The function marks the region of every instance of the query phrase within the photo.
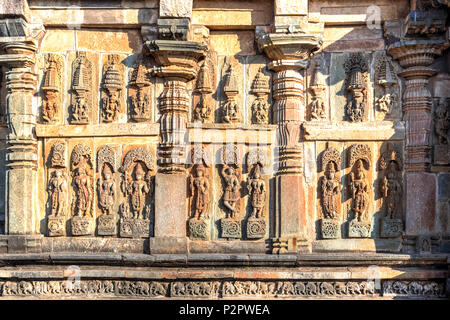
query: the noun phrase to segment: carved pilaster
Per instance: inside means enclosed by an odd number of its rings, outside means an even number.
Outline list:
[[[432,115],[431,116],[432,95],[428,88],[428,79],[436,73],[430,66],[436,56],[440,55],[445,48],[444,40],[403,40],[395,43],[389,46],[388,51],[400,64],[405,69],[398,74],[406,80],[406,87],[403,94],[403,113],[407,128],[406,137],[406,153],[405,170],[411,172],[419,172],[427,170],[431,161],[430,154],[430,135]]]
[[[147,41],[146,45],[151,55],[155,56],[156,62],[161,66],[154,69],[154,72],[157,76],[165,79],[163,92],[160,97],[160,103],[161,121],[160,119],[161,140],[159,148],[159,172],[166,173],[171,173],[184,172],[184,148],[185,144],[184,139],[189,108],[191,104],[190,97],[187,91],[187,83],[196,77],[198,70],[198,62],[205,56],[206,44],[190,41],[160,40],[154,40],[152,41]]]
[[[273,114],[272,119],[278,126],[278,143],[276,151],[278,155],[276,159],[277,172],[275,192],[276,202],[274,227],[275,233],[272,237],[273,247],[272,252],[279,253],[290,251],[297,251],[298,239],[304,237],[306,221],[305,212],[305,193],[303,177],[303,149],[300,142],[301,122],[304,121],[305,107],[304,71],[308,64],[308,59],[313,52],[320,48],[322,41],[318,36],[302,33],[274,33],[270,34],[262,34],[258,40],[258,47],[272,60],[268,65],[268,69],[275,71],[273,78],[273,95],[274,103],[272,108]]]
[[[37,143],[34,131],[37,113],[33,103],[33,95],[37,88],[36,75],[34,71],[36,45],[34,40],[26,38],[7,38],[0,38],[0,65],[6,66],[6,85],[8,92],[6,99],[7,122],[9,129],[9,133],[7,137],[8,151],[6,158],[7,163],[6,186],[6,233],[11,234],[28,234],[37,232],[34,220],[37,195],[35,188],[37,184],[36,178],[37,160]]]

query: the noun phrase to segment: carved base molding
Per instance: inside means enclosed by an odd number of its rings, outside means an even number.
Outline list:
[[[150,233],[150,220],[143,219],[125,218],[120,218],[120,236],[126,238],[148,238]]]
[[[250,239],[257,239],[264,238],[266,234],[266,223],[264,219],[258,218],[249,218],[247,221],[247,238]]]
[[[65,234],[65,227],[66,223],[64,218],[59,217],[55,217],[49,216],[48,219],[47,228],[48,232],[48,236],[52,237],[59,236],[64,236]]]
[[[380,236],[383,238],[394,238],[398,237],[402,235],[403,227],[403,223],[401,219],[396,219],[382,218],[380,222],[380,229],[381,227]]]
[[[116,223],[116,219],[114,216],[110,215],[103,215],[98,218],[97,233],[100,236],[115,236],[117,233]]]
[[[241,237],[241,221],[228,218],[223,218],[225,219],[221,219],[221,237],[223,238],[227,238],[240,239]]]
[[[242,298],[250,297],[271,298],[292,298],[296,299],[309,298],[333,298],[338,299],[361,298],[371,299],[380,297],[441,298],[445,298],[445,283],[441,281],[397,281],[389,280],[381,281],[381,285],[373,281],[261,281],[250,280],[238,281],[165,281],[105,280],[101,280],[43,280],[0,281],[1,298],[16,297],[14,298],[29,297],[45,299],[60,298],[71,298],[75,299],[116,297],[121,298]]]
[[[189,235],[189,237],[193,240],[209,240],[209,222],[204,219],[199,219],[193,218],[188,221]]]
[[[78,216],[74,216],[71,220],[71,232],[73,236],[79,236],[92,235],[93,233],[93,226],[92,219],[90,218],[82,217]]]
[[[336,239],[339,237],[340,229],[340,225],[337,220],[329,219],[322,219],[321,222],[321,235],[322,239]]]
[[[349,221],[348,228],[348,236],[351,238],[368,238],[370,237],[371,229],[371,224],[368,222],[361,221],[357,221],[356,219]]]

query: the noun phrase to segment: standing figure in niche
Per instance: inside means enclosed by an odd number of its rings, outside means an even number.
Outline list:
[[[226,165],[222,170],[222,175],[225,181],[224,202],[224,206],[228,209],[228,213],[227,218],[236,218],[236,205],[240,198],[239,181],[237,174],[234,168],[230,166]]]
[[[128,182],[127,192],[131,197],[131,210],[133,214],[133,218],[141,218],[146,201],[146,197],[150,190],[150,177],[149,175],[146,177],[147,181],[144,180],[145,174],[141,164],[139,162],[135,167],[134,173],[135,177],[134,181],[130,181],[132,177],[128,176],[129,181]]]
[[[403,188],[399,180],[396,176],[396,165],[393,161],[389,165],[388,172],[384,178],[381,184],[381,191],[386,207],[386,216],[391,219],[397,218],[399,209],[401,207],[402,201]]]
[[[338,207],[337,205],[338,201],[338,197],[340,186],[340,184],[336,175],[334,164],[333,162],[328,162],[325,171],[321,187],[322,199],[324,219],[337,219]]]
[[[259,165],[256,165],[254,171],[253,176],[248,178],[247,185],[248,190],[251,198],[251,202],[253,209],[250,216],[252,218],[260,218],[264,216],[264,208],[266,197],[266,188],[265,181],[261,178],[260,169]]]
[[[112,171],[108,165],[104,165],[102,172],[102,178],[97,180],[97,187],[99,195],[99,204],[101,208],[103,214],[108,215],[112,213],[115,197],[115,192],[116,186],[114,181],[112,177]]]
[[[76,210],[75,215],[84,217],[89,212],[91,204],[92,199],[91,190],[91,185],[90,178],[87,173],[85,168],[82,166],[76,169],[75,173],[74,182],[76,189]]]
[[[195,177],[191,176],[190,179],[190,189],[193,196],[194,214],[193,218],[201,219],[202,215],[206,215],[207,210],[209,202],[209,184],[208,180],[205,176],[205,170],[202,166],[198,166],[195,170]]]
[[[51,212],[51,216],[58,217],[64,215],[66,199],[67,186],[66,181],[61,170],[57,170],[53,172],[53,175],[49,182],[48,189],[49,194],[50,192]]]
[[[368,209],[369,199],[368,192],[369,188],[365,176],[363,166],[363,162],[360,158],[356,163],[355,175],[352,171],[350,174],[350,188],[352,195],[353,204],[352,208],[355,213],[355,217],[360,223],[362,220],[366,220],[366,213]]]

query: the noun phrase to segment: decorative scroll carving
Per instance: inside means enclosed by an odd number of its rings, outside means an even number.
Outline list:
[[[437,144],[434,145],[434,163],[438,165],[446,165],[450,164],[450,149],[449,145],[450,135],[450,115],[449,98],[440,98],[435,100],[434,125],[434,129],[436,136],[437,140]]]
[[[394,67],[391,61],[387,56],[383,55],[378,57],[375,63],[375,76],[374,74],[375,82],[375,105],[377,110],[381,112],[386,116],[390,115],[394,110],[398,108],[400,101],[398,79],[395,73]]]
[[[226,72],[224,76],[224,86],[223,90],[226,97],[226,100],[222,108],[222,121],[226,123],[235,123],[240,121],[240,112],[239,107],[236,101],[236,97],[239,93],[239,88],[236,75],[233,72],[233,67],[231,62],[228,62],[228,67]]]
[[[339,151],[333,148],[328,148],[323,152],[322,159],[322,170],[324,171],[324,175],[321,179],[320,184],[320,190],[323,218],[321,221],[321,234],[323,239],[338,238],[340,228],[338,220],[339,216],[340,183],[339,173],[338,175],[341,159]]]
[[[102,103],[102,110],[101,114],[103,122],[112,122],[117,120],[118,113],[122,110],[121,103],[121,95],[123,84],[122,73],[118,70],[122,69],[119,65],[119,55],[112,54],[108,56],[108,60],[103,67],[103,80],[102,89],[103,89],[101,101]]]
[[[61,143],[57,142],[52,146],[51,157],[50,162],[52,167],[58,167],[65,168],[66,166],[66,147],[64,143]]]
[[[97,180],[98,204],[102,212],[102,215],[98,217],[98,227],[97,231],[98,235],[116,235],[116,218],[113,209],[116,198],[116,184],[114,180],[115,167],[115,151],[108,146],[103,146],[97,153],[97,171],[101,174]]]
[[[93,73],[92,70],[92,63],[86,58],[86,52],[77,52],[77,56],[72,65],[73,74],[72,77],[72,91],[71,114],[71,123],[76,124],[89,124],[92,107],[92,94],[91,90]]]
[[[151,90],[149,90],[150,84],[151,84],[148,78],[148,68],[140,62],[131,74],[130,84],[129,82],[130,90],[129,104],[130,106],[130,117],[133,121],[137,122],[152,121],[152,101]]]
[[[264,67],[261,67],[253,80],[250,92],[257,97],[256,98],[251,105],[252,115],[252,123],[257,124],[267,124],[269,120],[269,105],[267,101],[267,98],[270,92],[269,83],[268,77],[265,76],[263,72]]]
[[[122,190],[128,201],[121,205],[120,210],[122,216],[120,220],[120,237],[132,237],[136,238],[149,236],[152,189],[152,184],[153,158],[150,152],[141,147],[130,150],[125,156],[122,167],[119,170],[123,173]]]
[[[393,143],[388,143],[386,149],[382,154],[379,164],[379,168],[383,177],[380,184],[380,193],[383,199],[383,203],[385,208],[385,216],[381,221],[381,237],[385,237],[388,238],[401,236],[403,229],[402,215],[403,209],[403,194],[402,171],[402,163],[399,153],[394,148]]]
[[[241,223],[239,214],[240,212],[240,194],[241,176],[240,157],[239,148],[235,145],[227,145],[222,148],[222,156],[223,166],[221,172],[224,184],[223,203],[226,213],[226,217],[221,220],[221,228],[222,232],[221,236],[224,238],[241,238]]]
[[[210,95],[213,91],[214,79],[213,69],[213,65],[210,59],[206,58],[199,71],[195,88],[194,93],[199,96],[199,101],[195,106],[193,110],[193,120],[196,121],[207,122],[211,122],[212,108],[212,103]]]
[[[71,159],[72,183],[73,187],[72,208],[72,212],[73,214],[71,223],[72,235],[79,236],[92,234],[92,216],[93,218],[92,207],[93,194],[92,187],[92,153],[90,148],[83,144],[77,144],[72,151]]]
[[[61,107],[61,95],[62,81],[61,76],[63,73],[63,65],[62,58],[55,54],[46,54],[46,66],[44,76],[42,91],[43,91],[42,114],[42,120],[46,123],[51,123],[56,122],[59,118]]]
[[[361,122],[366,117],[367,95],[367,84],[368,70],[367,63],[361,53],[352,53],[346,61],[344,67],[346,74],[345,88],[347,93],[347,98],[346,113],[350,121],[355,122]]]
[[[371,163],[371,152],[369,147],[364,144],[355,144],[350,147],[349,154],[349,166],[351,167],[351,171],[349,175],[349,188],[351,195],[352,202],[351,207],[355,217],[349,222],[349,237],[364,237],[362,238],[370,237],[371,224],[369,220],[369,199],[370,183],[367,178],[365,170],[369,170]]]
[[[326,110],[325,99],[326,85],[323,74],[320,70],[321,65],[323,62],[323,57],[321,60],[318,55],[313,66],[310,84],[309,89],[311,93],[311,101],[308,106],[309,112],[309,120],[320,120],[326,118]]]

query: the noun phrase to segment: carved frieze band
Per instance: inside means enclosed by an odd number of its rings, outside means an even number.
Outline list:
[[[140,281],[122,280],[81,280],[77,281],[65,280],[41,280],[37,281],[27,280],[20,281],[0,281],[0,291],[2,297],[39,297],[43,298],[58,297],[133,297],[162,297],[211,298],[260,297],[267,298],[276,297],[285,298],[289,297],[298,299],[311,297],[320,298],[379,297],[385,296],[390,297],[395,296],[441,298],[445,298],[445,284],[441,281],[413,281],[403,280],[399,281],[389,280],[382,281],[381,289],[376,287],[375,281],[276,281],[239,280],[235,281],[152,281],[144,280]]]

